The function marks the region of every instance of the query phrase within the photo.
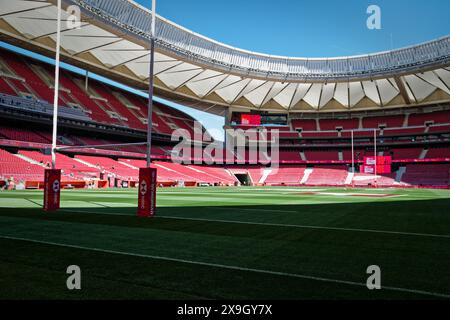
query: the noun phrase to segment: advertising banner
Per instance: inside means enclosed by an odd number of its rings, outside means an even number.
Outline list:
[[[61,179],[61,169],[45,169],[44,186],[44,211],[57,211],[60,207],[60,201]]]
[[[155,215],[156,209],[156,198],[157,176],[157,168],[140,168],[139,174],[138,197],[138,216],[143,217],[151,217]]]

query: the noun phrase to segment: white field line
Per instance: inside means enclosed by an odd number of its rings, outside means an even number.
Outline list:
[[[269,223],[261,222],[251,222],[232,220],[212,219],[198,218],[157,215],[151,219],[160,218],[164,219],[187,220],[209,222],[214,222],[236,224],[267,226],[293,228],[306,229],[329,230],[337,231],[356,232],[399,235],[410,236],[428,237],[437,238],[450,238],[450,235],[435,234],[421,233],[416,233],[396,231],[380,230],[369,229],[349,228],[330,227],[320,226],[305,225],[285,224]],[[102,213],[91,211],[86,211],[66,209],[61,209],[60,211],[70,212],[77,213],[85,213],[98,214],[109,215],[126,216],[130,217],[133,216],[128,214],[114,213]],[[261,210],[255,209],[249,209],[252,210],[259,211]],[[224,210],[227,208],[219,208]],[[232,206],[230,209],[234,209]]]
[[[156,218],[174,219],[187,220],[193,220],[209,222],[231,223],[236,224],[261,225],[263,226],[286,227],[291,228],[314,229],[319,229],[341,231],[365,232],[370,233],[375,233],[392,234],[399,235],[416,236],[427,237],[446,238],[450,238],[450,235],[442,235],[432,234],[416,233],[402,232],[365,229],[342,228],[328,227],[301,225],[284,224],[268,223],[250,222],[230,220],[210,219],[195,218],[191,218],[171,216],[156,216]]]
[[[288,213],[298,213],[297,211],[289,210],[282,210],[264,209],[252,209],[244,208],[240,208],[237,210],[241,211],[245,211],[262,212],[269,212]],[[232,210],[237,208],[234,207],[227,208],[219,207],[213,207],[215,211],[216,210]]]
[[[46,241],[1,235],[0,238],[4,239],[29,242],[34,243],[57,246],[104,253],[121,255],[160,260],[194,265],[198,265],[216,268],[265,274],[309,280],[355,286],[362,287],[366,287],[365,283],[328,278],[299,274],[273,271],[267,270],[242,267],[197,261],[160,256],[140,254],[127,252],[80,246]],[[430,296],[445,298],[450,298],[450,295],[442,293],[420,290],[397,287],[383,286],[382,289],[386,290]]]

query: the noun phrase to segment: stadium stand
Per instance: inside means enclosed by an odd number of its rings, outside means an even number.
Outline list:
[[[431,122],[435,124],[437,124],[450,123],[450,116],[448,111],[434,111],[436,112],[422,113],[416,113],[410,114],[408,121],[408,126],[424,126],[427,122]]]
[[[7,180],[21,181],[25,181],[36,180],[43,181],[43,177],[44,169],[42,166],[28,162],[4,150],[0,149],[0,179]]]
[[[450,147],[444,147],[440,148],[430,148],[427,150],[426,157],[428,159],[448,158],[450,158]]]
[[[450,164],[408,164],[406,167],[406,171],[402,177],[402,181],[410,185],[427,186],[450,186]]]
[[[369,187],[373,186],[384,187],[406,187],[407,185],[396,181],[396,173],[375,176],[371,174],[357,173],[352,177],[352,185],[358,187]]]
[[[408,159],[418,159],[423,149],[419,148],[409,148],[403,149],[397,148],[391,150],[391,154],[393,158],[393,160]]]
[[[296,130],[301,129],[304,131],[317,131],[317,124],[316,120],[300,120],[294,119],[290,122],[292,123],[292,128],[294,128]]]
[[[158,169],[158,181],[166,185],[176,185],[180,180],[192,185],[204,183],[233,185],[240,182],[237,176],[247,175],[251,184],[282,185],[337,185],[352,184],[356,186],[380,185],[399,187],[430,185],[449,186],[447,161],[450,156],[448,141],[450,131],[450,110],[423,109],[410,111],[390,110],[388,115],[367,112],[339,115],[303,114],[298,120],[294,116],[287,124],[260,127],[268,130],[267,140],[272,139],[274,129],[279,131],[280,145],[279,159],[281,166],[278,170],[250,165],[248,160],[249,152],[245,151],[245,159],[238,159],[236,153],[232,156],[243,164],[236,166],[214,166],[202,164],[178,164],[169,162],[173,144],[169,141],[172,131],[181,128],[193,133],[194,119],[185,113],[159,103],[155,103],[153,117],[154,144],[152,148],[153,166]],[[126,181],[137,181],[138,168],[145,166],[145,146],[114,146],[102,149],[82,148],[86,146],[145,141],[147,103],[143,97],[92,79],[86,84],[82,76],[63,69],[61,75],[59,103],[63,122],[58,131],[58,144],[68,146],[80,146],[80,148],[57,156],[57,164],[63,171],[63,181],[79,181],[115,179]],[[7,179],[13,178],[18,181],[43,181],[43,169],[48,166],[52,159],[41,151],[51,146],[51,125],[36,119],[30,120],[29,114],[50,114],[53,95],[53,66],[0,48],[0,110],[9,110],[8,118],[0,118],[1,178]],[[348,168],[352,159],[350,142],[351,130],[354,130],[356,164],[360,164],[364,156],[373,156],[373,129],[377,129],[380,155],[392,155],[397,168],[401,166],[405,168],[404,174],[397,176],[397,172],[376,177],[359,173],[349,176]],[[440,174],[426,175],[430,167]],[[219,155],[225,151],[221,149],[213,157],[218,163]],[[252,127],[235,125],[235,129],[248,129]],[[201,161],[206,159],[196,159],[193,151],[190,157]],[[91,127],[96,129],[95,133],[91,133]],[[72,130],[74,123],[78,128]]]
[[[2,126],[0,129],[0,137],[6,138],[12,140],[33,142],[49,144],[52,141],[48,139],[46,132],[37,132],[30,130],[26,128],[16,129],[10,127]]]
[[[138,130],[146,130],[146,104],[142,97],[99,82],[90,78],[86,92],[85,79],[74,73],[63,70],[60,77],[61,87],[59,105],[82,110],[89,117],[96,122],[129,127]],[[0,65],[7,70],[11,78],[2,77],[0,84],[0,93],[15,96],[28,96],[32,99],[52,104],[53,100],[53,92],[52,85],[54,81],[50,67],[46,64],[17,54],[4,49],[0,49]],[[185,129],[192,133],[194,119],[186,114],[163,105],[157,104],[153,115],[154,131],[163,134],[170,135],[174,129],[180,128]],[[118,97],[124,98],[122,100],[130,102],[127,106]],[[16,79],[24,79],[22,81]]]
[[[339,160],[338,152],[336,151],[304,151],[307,160],[321,161],[334,160]]]
[[[383,126],[387,128],[399,128],[403,126],[405,120],[405,116],[403,115],[400,115],[396,116],[386,116],[368,117],[364,117],[362,121],[363,127],[367,129],[371,128],[373,129],[377,129],[381,126]]]
[[[348,171],[346,166],[315,166],[312,171],[305,183],[306,185],[317,186],[341,186],[345,185],[345,182],[348,175]]]
[[[320,119],[319,121],[321,130],[335,130],[338,128],[340,128],[344,130],[355,130],[359,129],[359,120],[358,118],[355,118],[351,119]]]
[[[265,185],[300,185],[302,178],[303,178],[306,167],[292,166],[286,167],[285,165],[280,167],[272,170],[265,180]]]
[[[77,161],[65,155],[61,154],[57,154],[56,159],[58,166],[61,170],[62,175],[63,179],[70,180],[82,180],[88,178],[98,178],[99,170],[93,168],[83,163]],[[25,151],[21,150],[20,154],[39,163],[48,169],[51,165],[51,155],[45,155],[39,152],[35,151]]]

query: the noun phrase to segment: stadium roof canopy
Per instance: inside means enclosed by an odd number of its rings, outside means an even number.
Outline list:
[[[257,110],[273,112],[332,112],[360,110],[381,110],[394,107],[414,106],[450,101],[450,36],[419,45],[392,51],[360,56],[315,59],[273,56],[237,49],[199,35],[158,16],[157,21],[157,48],[155,70],[155,92],[161,97],[215,114],[223,114],[230,106],[234,110]],[[148,87],[149,59],[149,47],[151,16],[149,10],[129,0],[62,0],[64,9],[73,4],[81,8],[81,26],[77,29],[68,28],[67,21],[69,14],[64,10],[62,26],[62,60],[75,65],[140,89]],[[56,0],[0,0],[0,39],[45,55],[54,56],[56,36]]]

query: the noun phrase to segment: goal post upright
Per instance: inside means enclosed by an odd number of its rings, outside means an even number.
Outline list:
[[[51,169],[45,169],[44,190],[44,202],[43,207],[45,211],[54,211],[60,208],[61,171],[61,170],[56,169],[56,159],[57,137],[58,114],[59,92],[60,62],[61,29],[61,24],[62,6],[61,4],[62,0],[57,0],[57,17],[56,21],[57,25],[56,38],[55,74],[53,110],[52,138],[51,155]]]
[[[155,215],[156,207],[156,196],[157,176],[157,172],[156,168],[151,168],[152,128],[153,101],[154,91],[154,67],[155,47],[156,25],[156,0],[152,0],[151,15],[150,40],[150,55],[148,99],[147,126],[146,160],[146,167],[139,170],[138,201],[138,207],[137,214],[141,217],[151,217]]]
[[[376,180],[377,172],[377,131],[375,128],[374,133],[374,172],[375,178]]]
[[[55,69],[54,97],[53,106],[53,120],[52,143],[52,148],[51,152],[52,158],[52,169],[56,169],[56,157],[57,135],[58,113],[59,92],[60,60],[61,29],[61,1],[63,0],[58,0],[57,5],[57,23],[56,46]]]
[[[354,132],[355,131],[351,130],[351,146],[352,162],[352,173],[355,173],[355,165],[354,148]]]
[[[156,14],[156,0],[152,0],[151,16],[150,41],[150,55],[149,78],[148,102],[147,123],[147,140],[146,161],[146,165],[148,169],[151,164],[151,156],[152,134],[152,121],[153,107],[154,85],[154,64],[155,48]]]

